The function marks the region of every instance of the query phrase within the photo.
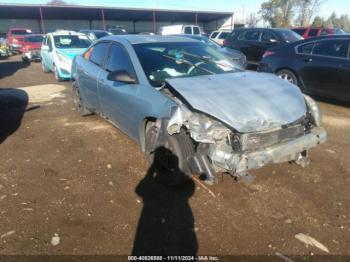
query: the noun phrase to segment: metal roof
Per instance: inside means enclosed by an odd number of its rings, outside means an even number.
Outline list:
[[[155,11],[157,21],[184,22],[195,22],[195,15],[197,15],[197,22],[208,22],[230,17],[234,14],[231,12],[203,11],[180,10],[158,9],[128,8],[117,8],[98,6],[80,6],[72,5],[56,6],[52,5],[10,4],[0,4],[0,18],[5,19],[40,19],[40,9],[41,7],[44,19],[73,19],[96,20],[102,20],[101,10],[103,9],[105,18],[105,20],[134,21],[152,21],[153,17],[153,11]]]

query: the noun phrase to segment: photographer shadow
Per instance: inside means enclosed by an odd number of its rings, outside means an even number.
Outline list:
[[[194,182],[190,180],[184,184],[173,187],[166,186],[159,182],[164,174],[161,167],[156,164],[152,164],[145,176],[136,188],[136,192],[143,200],[143,209],[139,221],[132,251],[132,255],[196,255],[198,247],[198,245],[194,229],[194,218],[188,202],[189,198],[193,195],[195,188]],[[172,154],[170,150],[162,147],[156,149],[154,154],[155,160],[153,163],[159,163],[156,159],[160,159],[166,154]],[[181,172],[179,169],[175,172]],[[173,155],[176,160],[178,158]]]

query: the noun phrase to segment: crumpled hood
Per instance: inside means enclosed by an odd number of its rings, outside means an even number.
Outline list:
[[[297,87],[271,74],[250,72],[239,72],[237,73],[231,73],[191,77],[168,79],[167,81],[174,90],[194,109],[210,115],[223,122],[241,133],[262,131],[277,127],[294,122],[306,114],[307,108],[303,95]]]
[[[67,57],[72,60],[73,60],[75,56],[82,54],[86,49],[87,48],[78,48],[74,49],[58,49],[57,52]]]

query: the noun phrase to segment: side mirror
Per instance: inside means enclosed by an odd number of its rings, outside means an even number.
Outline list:
[[[119,70],[109,73],[109,75],[107,77],[108,80],[113,81],[122,82],[128,84],[134,84],[136,83],[136,79],[132,76],[130,76],[128,72],[124,70]]]
[[[44,45],[41,47],[42,52],[43,51],[49,51],[49,47]]]

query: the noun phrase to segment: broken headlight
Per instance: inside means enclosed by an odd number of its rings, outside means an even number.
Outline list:
[[[321,114],[318,106],[316,102],[310,97],[306,95],[304,95],[305,100],[310,114],[312,118],[313,124],[317,126],[321,126]]]
[[[191,136],[195,141],[203,143],[214,143],[217,141],[225,139],[231,134],[231,130],[227,128],[224,124],[212,118],[200,113],[191,112],[191,111],[178,108],[172,112],[172,116],[169,121],[167,128],[169,134],[179,133],[181,126],[185,126],[189,131]]]

